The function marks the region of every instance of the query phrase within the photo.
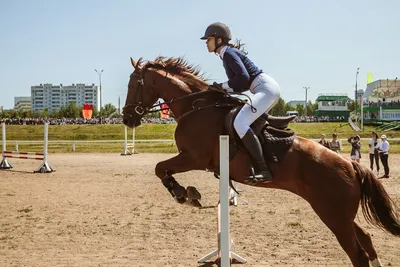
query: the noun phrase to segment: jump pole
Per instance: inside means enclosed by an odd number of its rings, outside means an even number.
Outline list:
[[[2,160],[0,164],[0,169],[10,169],[14,167],[8,162],[5,154],[6,148],[6,129],[5,122],[4,122],[0,125],[2,125]]]
[[[48,151],[48,123],[45,123],[44,128],[44,139],[43,152],[30,152],[8,151],[6,149],[6,127],[5,123],[2,123],[2,160],[0,164],[0,169],[9,169],[13,168],[11,164],[8,163],[7,158],[27,159],[34,160],[43,160],[42,165],[36,170],[33,172],[40,173],[50,173],[54,171],[49,165],[47,161]]]
[[[232,259],[239,263],[246,263],[247,261],[243,258],[231,250],[232,241],[230,237],[230,230],[229,207],[230,195],[229,188],[229,135],[220,135],[220,180],[219,184],[220,188],[220,197],[218,207],[218,248],[201,258],[198,262],[203,263],[207,262],[211,257],[218,256],[221,261],[220,267],[229,267]]]

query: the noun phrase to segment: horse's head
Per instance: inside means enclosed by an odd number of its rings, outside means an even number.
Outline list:
[[[144,73],[141,66],[141,58],[136,63],[131,57],[131,63],[134,69],[130,77],[128,85],[128,90],[125,105],[123,109],[123,123],[127,126],[132,128],[141,125],[141,119],[153,106],[158,99],[157,93],[153,87],[154,85],[151,80],[144,82]]]
[[[185,96],[189,95],[195,92],[207,90],[208,86],[206,80],[199,74],[199,70],[195,67],[189,65],[186,61],[181,58],[170,58],[158,57],[153,61],[149,61],[142,66],[140,58],[136,63],[131,57],[131,63],[134,69],[130,77],[125,107],[123,109],[123,123],[129,127],[136,127],[140,125],[141,118],[153,108],[160,106],[155,104],[160,97],[166,102],[173,113],[178,117],[183,113],[191,109],[193,100],[186,99]]]

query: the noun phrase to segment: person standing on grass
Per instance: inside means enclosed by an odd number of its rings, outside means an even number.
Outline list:
[[[360,136],[358,135],[354,136],[351,136],[348,140],[348,141],[351,145],[352,146],[350,158],[352,158],[350,159],[359,163],[361,158],[361,151],[360,153],[361,147]]]
[[[378,151],[381,144],[381,140],[379,138],[377,133],[373,131],[372,134],[371,132],[372,137],[369,141],[369,145],[370,151],[369,155],[370,163],[370,168],[373,172],[374,159],[376,166],[377,174],[379,177],[379,172],[380,168],[379,163],[379,151]]]
[[[341,147],[340,146],[340,142],[337,138],[337,134],[333,132],[332,137],[333,138],[331,142],[329,142],[329,148],[333,151],[339,154],[340,154]]]
[[[379,153],[382,164],[384,168],[384,175],[380,178],[389,178],[389,169],[388,162],[389,150],[390,146],[388,141],[386,135],[382,135],[381,137],[381,141],[382,141],[379,148]]]
[[[326,135],[324,134],[322,134],[321,137],[321,139],[317,142],[327,148],[329,148],[329,142],[325,139]]]

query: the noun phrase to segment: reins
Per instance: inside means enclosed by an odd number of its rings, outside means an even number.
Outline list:
[[[140,88],[139,95],[140,102],[126,105],[123,109],[133,106],[135,111],[138,115],[143,115],[145,114],[158,112],[166,110],[170,110],[169,105],[191,97],[212,92],[217,92],[222,94],[226,97],[238,101],[238,104],[226,103],[221,103],[218,101],[214,104],[203,106],[196,106],[196,103],[203,101],[208,101],[205,99],[195,99],[192,103],[192,109],[186,112],[176,119],[176,121],[196,111],[208,108],[215,107],[219,107],[224,108],[237,106],[241,104],[249,104],[253,112],[256,112],[256,107],[252,106],[252,102],[250,98],[246,94],[242,93],[231,93],[223,91],[210,89],[208,90],[196,92],[186,95],[178,97],[162,103],[158,102],[150,107],[144,107],[142,99],[143,92],[146,88],[144,81],[144,72],[142,75],[135,73],[132,74],[139,77],[138,82]],[[249,100],[243,100],[231,95],[240,95],[244,96]],[[168,107],[161,108],[165,103]],[[126,114],[132,118],[133,114]],[[250,101],[250,103],[247,102]]]

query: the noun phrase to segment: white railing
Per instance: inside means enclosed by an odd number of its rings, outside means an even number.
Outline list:
[[[127,140],[53,140],[48,142],[49,147],[56,145],[70,145],[71,147],[72,152],[75,152],[77,144],[78,145],[79,144],[108,143],[121,143],[125,144]],[[15,148],[14,151],[19,151],[19,145],[22,144],[36,145],[40,145],[44,144],[44,141],[38,140],[7,140],[6,142],[10,145],[14,145]],[[137,143],[175,143],[175,140],[167,140],[161,139],[163,140],[150,139],[152,140],[135,140],[134,143],[130,142],[131,143],[128,143],[133,145]],[[0,142],[1,145],[3,143],[1,142]]]

